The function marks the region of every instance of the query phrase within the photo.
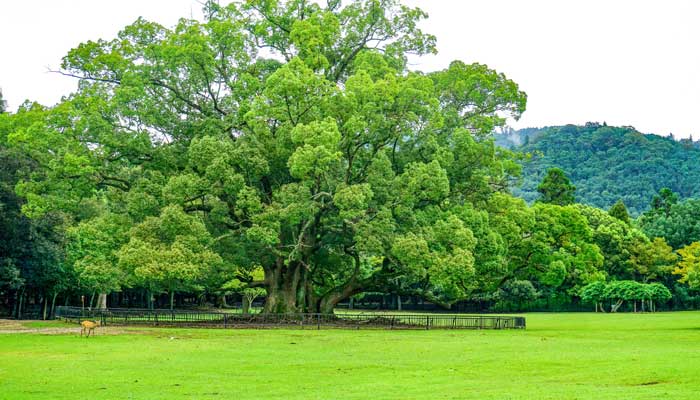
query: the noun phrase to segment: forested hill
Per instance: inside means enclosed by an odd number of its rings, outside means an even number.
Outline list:
[[[571,125],[540,128],[531,128],[495,135],[498,145],[533,154],[532,160],[523,162],[523,185],[514,189],[514,193],[530,202],[539,197],[536,188],[548,168],[559,167],[569,176],[576,187],[576,201],[606,209],[621,198],[632,214],[637,215],[647,209],[652,198],[661,188],[667,187],[678,193],[681,198],[700,197],[700,144],[689,139],[677,141],[672,138],[640,133],[631,127],[615,127],[591,123],[582,126]]]

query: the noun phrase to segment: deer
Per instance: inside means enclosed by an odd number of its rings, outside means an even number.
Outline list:
[[[94,333],[94,329],[99,326],[101,325],[100,321],[93,321],[85,320],[80,323],[82,328],[81,331],[81,338],[85,332],[86,334],[87,332],[86,337],[90,337],[90,333]]]

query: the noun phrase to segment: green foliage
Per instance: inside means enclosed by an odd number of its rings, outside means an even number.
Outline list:
[[[65,233],[69,220],[65,214],[56,212],[45,214],[39,218],[31,219],[22,214],[27,201],[15,192],[15,187],[21,180],[26,179],[37,171],[37,164],[30,156],[9,144],[8,139],[13,131],[27,129],[36,122],[23,113],[19,115],[0,112],[0,299],[16,298],[21,295],[34,296],[45,298],[70,287],[73,283],[73,276],[64,259]]]
[[[128,289],[159,293],[180,291],[221,296],[235,292],[250,298],[265,294],[265,312],[331,312],[339,301],[367,292],[416,296],[446,307],[463,300],[491,299],[520,304],[535,299],[569,301],[587,284],[607,279],[668,281],[676,257],[663,239],[650,240],[633,225],[621,201],[609,212],[574,204],[574,187],[561,168],[536,154],[532,163],[525,163],[525,190],[535,191],[530,170],[538,165],[540,201],[531,207],[508,192],[519,175],[524,156],[496,146],[492,132],[524,113],[527,98],[514,81],[484,65],[455,61],[443,70],[427,73],[407,69],[407,55],[435,53],[435,38],[417,28],[426,15],[395,0],[330,2],[252,0],[223,6],[207,1],[204,21],[182,19],[171,29],[140,18],[112,39],[85,42],[63,57],[62,73],[80,78],[79,89],[51,108],[27,102],[14,114],[0,114],[1,151],[18,164],[3,165],[3,199],[3,226],[47,224],[48,236],[40,273],[23,275],[19,256],[6,257],[0,264],[0,285],[15,288],[31,276],[41,277],[43,287],[66,287],[62,277],[75,278],[77,290],[105,292]],[[678,207],[671,192],[662,192],[649,219],[671,218]],[[599,154],[618,130],[587,125],[580,136],[597,135]],[[536,152],[555,132],[531,132],[526,150]],[[576,168],[561,164],[577,183],[587,164],[576,154],[567,154]],[[11,233],[13,246],[28,234],[28,228],[20,234]],[[72,224],[63,243],[63,225]],[[646,232],[654,224],[641,221]],[[552,147],[574,153],[569,146]]]
[[[126,243],[108,243],[83,227],[75,241],[85,240],[73,263],[80,275],[111,289],[124,285],[160,290],[221,291],[230,282],[262,266],[264,279],[238,281],[267,289],[267,312],[328,311],[339,301],[363,291],[400,290],[446,305],[468,297],[477,285],[475,261],[484,260],[489,269],[501,269],[505,263],[502,234],[491,225],[483,204],[496,194],[503,194],[518,171],[513,154],[495,147],[489,132],[525,111],[526,97],[515,82],[481,64],[451,63],[447,69],[430,73],[408,72],[406,55],[434,53],[435,38],[416,27],[426,14],[393,0],[316,3],[257,0],[223,6],[207,2],[204,21],[182,19],[172,29],[141,19],[123,29],[115,39],[85,42],[69,52],[62,62],[63,73],[81,78],[80,89],[54,108],[31,107],[21,112],[34,123],[28,128],[11,130],[11,143],[36,158],[40,168],[20,183],[17,190],[28,199],[24,211],[35,218],[58,209],[78,216],[86,200],[106,204],[107,215],[117,215],[132,226]],[[98,270],[113,286],[97,282]]]
[[[535,288],[531,282],[527,280],[519,280],[511,280],[507,282],[497,291],[496,296],[499,301],[502,302],[515,304],[517,309],[519,305],[525,302],[534,300],[540,296],[540,294]]]
[[[197,283],[205,278],[208,272],[222,262],[221,257],[210,249],[213,240],[203,223],[196,218],[186,214],[177,206],[168,206],[163,209],[160,216],[147,218],[131,230],[129,242],[118,251],[119,266],[124,270],[132,273],[135,279],[143,285],[170,292],[178,290],[197,290]]]
[[[562,206],[566,205],[573,204],[575,200],[574,193],[576,189],[571,183],[569,179],[561,169],[557,168],[551,168],[536,189],[542,196],[537,200],[544,203],[553,204]]]
[[[696,288],[700,287],[700,242],[694,242],[678,250],[678,254],[680,255],[680,259],[676,268],[673,272],[674,274],[681,275],[680,282],[687,282],[691,287]]]
[[[581,287],[580,296],[582,301],[588,303],[596,304],[602,302],[606,297],[605,292],[607,287],[606,283],[602,281],[595,281],[597,282],[592,282],[582,288]]]
[[[611,216],[618,219],[626,224],[630,224],[630,217],[626,207],[622,200],[618,200],[608,211]]]
[[[555,167],[563,169],[577,188],[576,195],[577,201],[603,209],[608,209],[621,199],[627,207],[631,215],[637,216],[648,209],[654,195],[661,189],[667,187],[684,199],[700,196],[700,149],[696,143],[692,146],[672,140],[672,138],[640,133],[631,127],[615,127],[592,123],[582,126],[568,125],[536,129],[532,128],[514,132],[507,132],[497,136],[498,143],[505,147],[532,154],[532,158],[523,164],[522,186],[515,188],[514,193],[533,203],[538,197],[537,187],[549,169]]]
[[[677,197],[673,194],[665,193],[666,200],[663,200],[665,194],[661,193],[655,197],[654,203],[659,207],[654,206],[638,218],[637,223],[644,232],[650,237],[660,237],[665,239],[673,248],[678,249],[691,243],[696,241],[700,241],[700,199],[688,199],[677,203],[673,200]]]
[[[129,221],[119,214],[107,214],[102,216],[84,221],[68,230],[67,261],[74,268],[80,285],[92,292],[107,293],[121,289],[122,285],[127,283],[126,273],[118,267],[118,251],[128,240],[128,231]]]

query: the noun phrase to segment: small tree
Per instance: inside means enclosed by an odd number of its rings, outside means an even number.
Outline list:
[[[170,308],[174,308],[174,295],[175,291],[195,288],[213,266],[222,263],[221,257],[210,249],[213,239],[202,222],[197,218],[187,214],[178,206],[167,206],[159,217],[149,217],[132,229],[130,234],[131,239],[119,252],[120,265],[133,273],[138,282],[155,283],[158,288],[170,294]]]
[[[257,287],[253,288],[249,287],[248,288],[244,288],[241,292],[243,298],[242,311],[243,315],[248,315],[250,311],[250,308],[255,300],[257,298],[266,294],[266,291],[262,288]]]
[[[625,205],[621,199],[612,206],[608,212],[610,216],[614,217],[628,225],[630,224],[630,217],[627,209]]]
[[[574,195],[576,188],[565,174],[564,171],[558,168],[551,168],[536,189],[541,194],[541,198],[537,201],[541,202],[558,205],[562,206],[572,204],[576,201]]]
[[[678,254],[680,255],[681,259],[678,263],[676,268],[673,272],[674,274],[681,275],[680,282],[687,282],[691,288],[695,288],[700,287],[700,242],[694,242],[678,250]]]
[[[602,311],[600,312],[605,312],[602,302],[605,298],[605,290],[607,286],[605,282],[601,281],[597,281],[589,284],[585,286],[581,289],[580,296],[583,302],[595,304],[595,312]]]
[[[669,289],[664,285],[660,283],[654,283],[646,285],[648,289],[649,295],[649,311],[654,312],[656,311],[656,302],[666,302],[672,298],[672,295]]]
[[[640,284],[634,281],[625,280],[621,281],[614,281],[607,285],[604,292],[604,298],[611,300],[611,312],[616,312],[622,305],[626,301],[635,300],[639,298],[643,298],[643,294],[639,290],[639,286]]]
[[[534,300],[539,297],[540,294],[529,280],[519,280],[515,279],[507,282],[497,291],[496,296],[501,302],[509,303],[516,306],[518,312],[521,310],[525,302]]]

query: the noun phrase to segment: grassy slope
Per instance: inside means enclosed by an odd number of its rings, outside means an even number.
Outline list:
[[[638,315],[552,314],[529,314],[527,331],[374,331],[186,330],[182,329],[134,330],[134,334],[96,337],[85,340],[72,335],[0,334],[0,399],[115,399],[202,399],[217,398],[256,399],[405,399],[420,398],[443,399],[696,399],[700,388],[700,312],[685,312]]]

